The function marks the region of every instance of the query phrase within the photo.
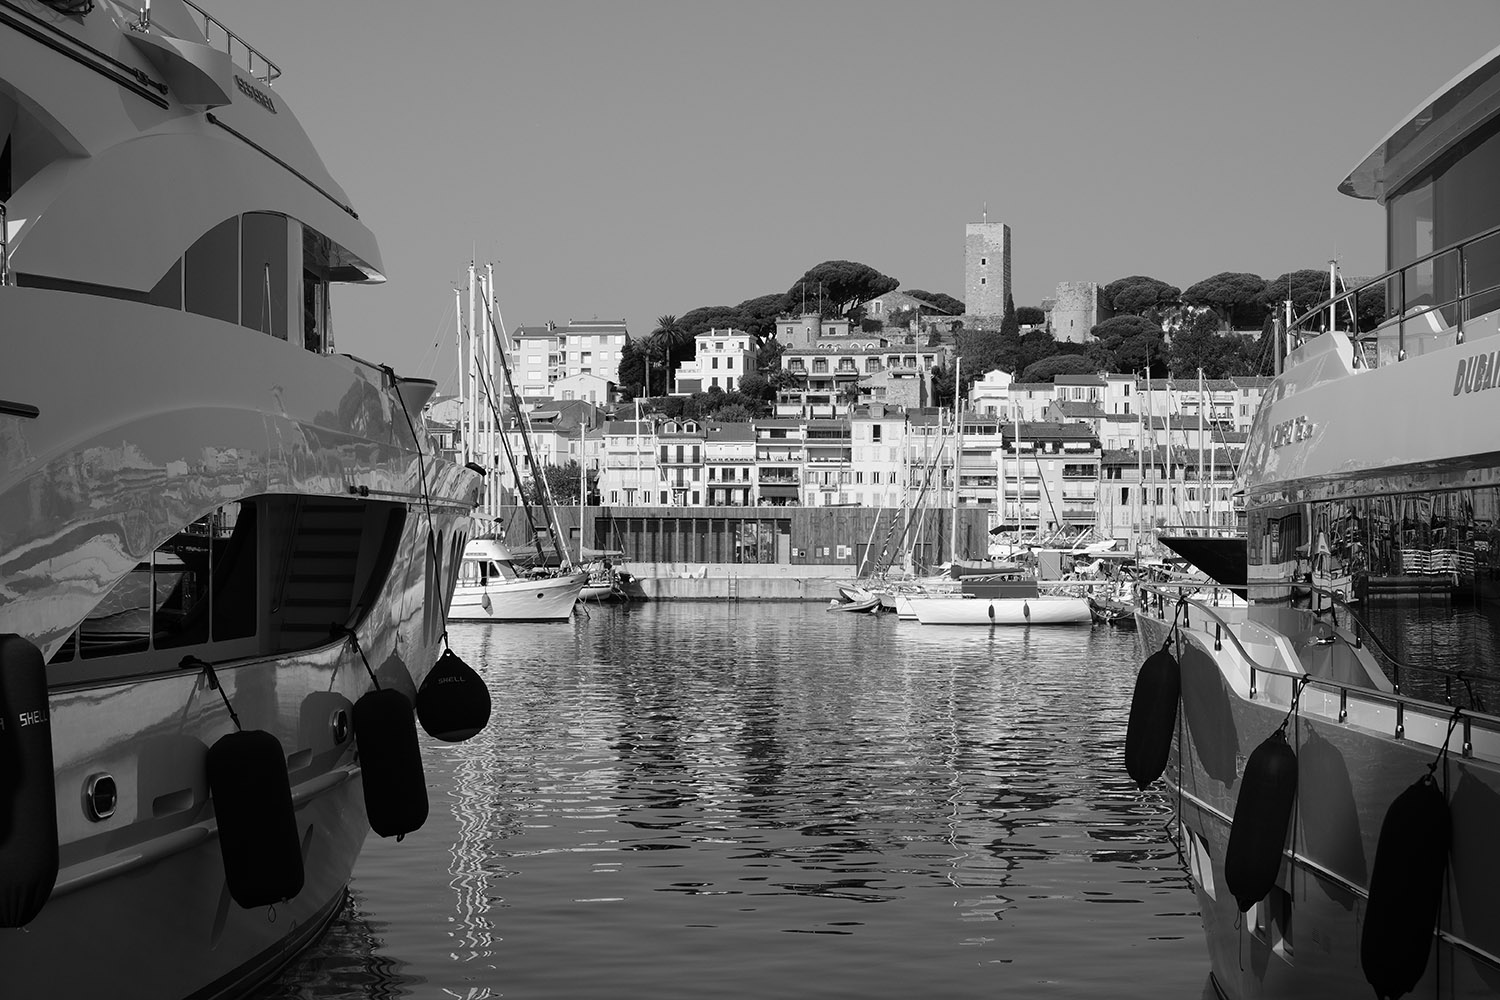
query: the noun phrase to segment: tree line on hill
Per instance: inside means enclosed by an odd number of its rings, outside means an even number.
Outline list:
[[[1100,291],[1100,307],[1109,317],[1092,328],[1088,342],[1057,341],[1043,326],[1046,314],[1040,307],[1007,304],[997,327],[956,319],[964,313],[962,301],[945,294],[912,289],[904,293],[932,305],[938,319],[916,324],[902,336],[909,342],[951,343],[961,363],[934,372],[935,403],[948,406],[985,373],[1001,368],[1022,382],[1052,382],[1058,375],[1150,371],[1155,377],[1216,378],[1272,374],[1274,317],[1289,299],[1297,316],[1328,298],[1328,272],[1306,268],[1267,279],[1245,272],[1221,272],[1183,289],[1152,277],[1136,274],[1108,283]],[[625,346],[619,369],[621,387],[633,397],[654,396],[650,409],[678,417],[750,420],[769,413],[778,390],[796,383],[796,377],[779,369],[780,345],[773,336],[778,316],[811,312],[846,318],[868,332],[897,330],[920,318],[904,309],[878,320],[863,315],[863,303],[899,288],[899,281],[863,263],[831,259],[809,269],[784,292],[757,296],[734,306],[701,306],[681,315],[663,315],[649,336]],[[761,374],[746,375],[735,392],[713,389],[687,397],[667,397],[674,370],[695,354],[694,337],[713,328],[744,330],[759,344]],[[1382,289],[1360,294],[1356,312],[1359,331],[1374,329],[1387,313]]]

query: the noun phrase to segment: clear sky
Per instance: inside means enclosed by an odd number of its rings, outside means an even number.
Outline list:
[[[452,289],[471,257],[496,264],[498,302],[508,325],[624,317],[633,336],[649,334],[657,316],[785,290],[811,265],[833,257],[862,261],[914,287],[963,296],[963,227],[982,211],[1012,227],[1014,302],[1036,306],[1060,282],[1147,274],[1183,287],[1225,269],[1273,275],[1339,258],[1347,275],[1384,270],[1382,210],[1337,194],[1336,185],[1394,125],[1500,39],[1500,4],[1492,0],[1092,0],[925,0],[734,0],[436,0],[203,0],[204,5],[283,68],[275,91],[292,105],[333,174],[380,239],[389,282],[336,297],[338,348],[448,383],[454,368]]]

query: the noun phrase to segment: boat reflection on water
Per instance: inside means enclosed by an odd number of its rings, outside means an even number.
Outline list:
[[[330,925],[321,941],[300,959],[290,976],[281,979],[257,995],[257,1000],[304,1000],[358,996],[376,1000],[400,1000],[418,995],[425,979],[413,973],[408,963],[383,952],[383,924],[368,913],[366,900],[358,889],[349,889],[342,912]]]

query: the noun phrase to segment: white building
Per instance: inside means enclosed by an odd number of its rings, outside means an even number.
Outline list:
[[[607,406],[614,398],[614,384],[604,375],[581,373],[558,379],[553,383],[551,395],[557,400],[581,400],[597,406]]]
[[[621,353],[629,337],[625,322],[621,320],[595,320],[584,321],[570,320],[567,327],[560,331],[561,345],[558,378],[566,378],[578,375],[598,375],[618,385]]]
[[[757,349],[754,338],[744,331],[732,329],[722,330],[712,329],[695,336],[695,358],[681,365],[675,374],[673,395],[689,395],[716,387],[728,392],[735,391],[745,375],[758,371]]]

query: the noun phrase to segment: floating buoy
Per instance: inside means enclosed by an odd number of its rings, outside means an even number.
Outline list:
[[[59,852],[49,703],[44,657],[37,646],[17,634],[0,634],[0,927],[22,927],[29,923],[46,904],[59,873]]]
[[[1412,785],[1393,801],[1381,826],[1370,882],[1361,938],[1361,967],[1379,997],[1394,1000],[1411,991],[1423,976],[1432,950],[1451,841],[1451,811],[1444,794],[1429,773]]]
[[[416,711],[423,728],[433,738],[446,742],[460,742],[470,739],[487,725],[491,712],[491,696],[482,678],[462,659],[447,648],[424,680],[416,697]]]
[[[368,692],[357,700],[353,709],[353,728],[359,749],[362,785],[371,829],[380,837],[402,837],[425,824],[429,808],[425,779],[411,702],[399,691],[386,687]]]
[[[207,753],[208,782],[217,819],[219,840],[229,893],[236,903],[246,909],[269,905],[295,897],[303,886],[304,870],[284,750],[276,736],[260,729],[233,732],[217,740]]]
[[[481,594],[481,605],[486,613],[490,613],[492,610],[492,601],[486,590]]]
[[[1297,757],[1287,742],[1284,729],[1278,728],[1251,753],[1241,780],[1225,856],[1225,882],[1236,899],[1240,911],[1244,912],[1267,895],[1279,871],[1298,784]]]
[[[1165,646],[1145,660],[1137,676],[1129,714],[1125,746],[1125,759],[1127,772],[1140,788],[1144,789],[1161,775],[1165,768],[1177,722],[1178,704],[1181,692],[1181,677],[1178,661]]]

